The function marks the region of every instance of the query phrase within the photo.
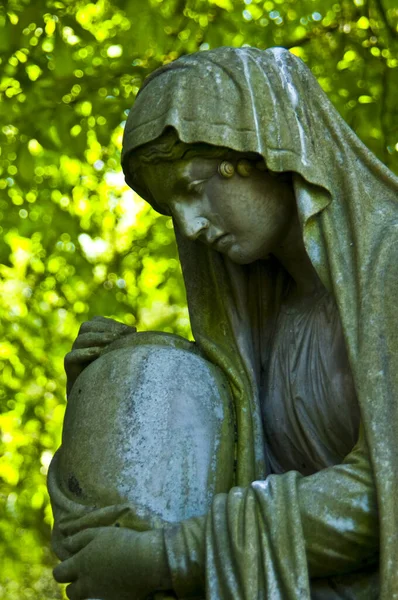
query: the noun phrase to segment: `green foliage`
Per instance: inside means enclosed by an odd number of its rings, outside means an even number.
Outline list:
[[[243,0],[99,0],[90,4],[78,0],[10,0],[0,7],[0,332],[0,448],[0,597],[9,600],[61,598],[60,590],[51,581],[52,556],[49,547],[51,517],[44,480],[51,456],[59,444],[65,402],[64,391],[63,358],[77,333],[79,324],[95,315],[111,316],[141,329],[158,329],[190,335],[183,287],[170,220],[157,215],[124,185],[119,166],[122,130],[127,113],[144,78],[151,70],[183,54],[224,45],[284,46],[305,60],[343,117],[366,143],[390,168],[398,172],[398,79],[398,11],[395,0]]]

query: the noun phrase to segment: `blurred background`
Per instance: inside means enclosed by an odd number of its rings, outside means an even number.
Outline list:
[[[183,54],[224,46],[284,46],[306,62],[335,106],[368,147],[393,171],[398,172],[398,10],[396,0],[187,0],[99,0],[90,4],[79,0],[12,0],[0,3],[0,551],[0,600],[61,599],[64,592],[52,580],[51,571],[56,561],[49,548],[51,516],[46,489],[46,472],[59,442],[65,404],[63,356],[69,350],[81,322],[97,315],[111,316],[141,330],[157,329],[190,336],[184,289],[170,220],[156,214],[125,185],[119,166],[122,133],[128,111],[147,73]]]

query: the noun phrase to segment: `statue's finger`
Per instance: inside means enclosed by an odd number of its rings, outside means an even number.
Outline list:
[[[130,506],[126,504],[122,504],[118,505],[113,505],[106,507],[102,507],[98,509],[82,515],[80,518],[75,518],[70,522],[59,523],[60,532],[69,538],[82,530],[90,529],[95,527],[97,530],[116,525],[123,525],[124,519],[126,514],[132,512]]]
[[[75,534],[64,540],[63,544],[67,550],[73,554],[75,554],[84,548],[100,533],[100,529],[90,528]]]
[[[72,582],[76,580],[78,576],[77,564],[74,556],[57,565],[54,569],[53,572],[54,579],[59,583],[68,583]]]
[[[106,327],[112,326],[113,327],[117,327],[131,329],[132,327],[125,324],[117,320],[111,318],[100,316],[95,316],[89,321],[85,323],[99,324],[103,324]]]
[[[128,335],[137,332],[137,328],[133,326],[129,326],[124,324],[122,324],[122,335]]]
[[[86,593],[84,592],[83,585],[80,579],[79,580],[73,583],[66,588],[66,594],[69,600],[84,600],[88,597]]]
[[[64,361],[64,366],[67,377],[67,394],[68,396],[76,380],[80,374],[88,365],[99,357],[102,349],[101,347],[95,347],[93,348],[89,348],[74,350],[66,355]]]
[[[77,337],[73,345],[72,350],[91,347],[100,346],[104,346],[109,344],[120,337],[119,333],[112,331],[107,331],[105,332],[89,332],[81,334]]]
[[[86,332],[95,331],[105,331],[115,326],[116,321],[112,320],[114,319],[110,319],[103,317],[95,317],[91,319],[82,323],[79,330],[79,335]]]
[[[132,326],[127,325],[118,321],[112,321],[112,323],[110,326],[111,330],[116,332],[120,335],[127,335],[136,332],[136,328]]]
[[[98,322],[87,321],[82,324],[79,329],[78,336],[80,336],[83,334],[91,332],[98,332],[100,333],[110,329],[110,327],[106,326],[102,323]]]
[[[94,347],[75,349],[70,352],[66,355],[64,360],[65,370],[67,370],[69,366],[76,365],[82,363],[86,363],[90,362],[94,360],[99,356],[102,349],[100,346],[94,346]]]
[[[83,323],[80,327],[79,334],[90,332],[113,331],[124,333],[130,332],[136,329],[125,324],[110,318],[100,317],[95,317],[90,320]]]

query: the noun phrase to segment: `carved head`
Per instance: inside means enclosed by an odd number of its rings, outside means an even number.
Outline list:
[[[307,181],[331,192],[336,188],[336,172],[329,166],[344,163],[336,157],[340,150],[336,144],[331,116],[339,118],[314,77],[304,63],[283,48],[273,48],[263,51],[253,48],[218,48],[214,50],[185,56],[157,70],[145,81],[128,116],[124,136],[122,161],[127,183],[161,212],[172,215],[183,235],[208,243],[220,239],[213,247],[237,262],[249,262],[257,257],[266,255],[281,238],[292,215],[292,188],[282,179],[272,178],[272,174],[284,174],[288,180],[293,172]],[[196,181],[201,181],[202,188],[196,187],[197,203],[190,202],[189,218],[195,220],[195,227],[184,227],[188,213],[183,218],[177,211],[181,198],[172,207],[177,189],[188,176],[191,195]],[[240,240],[239,227],[251,228],[254,247],[250,242],[230,246],[231,238],[220,236],[233,231]],[[302,217],[303,222],[320,210],[314,196]],[[161,148],[165,134],[174,130],[178,139],[168,148]],[[271,245],[257,239],[256,228],[270,233]],[[236,219],[230,224],[224,216],[224,211]],[[200,194],[203,194],[201,210],[197,210]],[[339,120],[337,129],[348,127]]]
[[[217,251],[225,254],[234,262],[245,264],[267,256],[286,234],[294,209],[294,200],[289,175],[273,176],[268,172],[261,157],[254,153],[240,153],[224,147],[212,146],[204,143],[188,144],[181,142],[173,129],[169,129],[163,136],[131,153],[129,163],[130,176],[145,193],[144,197],[161,213],[171,215],[175,225],[184,237],[201,242]]]

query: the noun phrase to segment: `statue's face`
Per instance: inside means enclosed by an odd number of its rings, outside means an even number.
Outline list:
[[[265,257],[277,249],[287,235],[295,210],[295,203],[291,185],[253,167],[250,177],[242,177],[237,172],[228,180],[217,172],[221,159],[215,158],[196,157],[191,159],[143,165],[141,173],[145,184],[157,204],[172,216],[176,226],[185,237],[197,240],[228,256],[235,263],[246,264]]]

